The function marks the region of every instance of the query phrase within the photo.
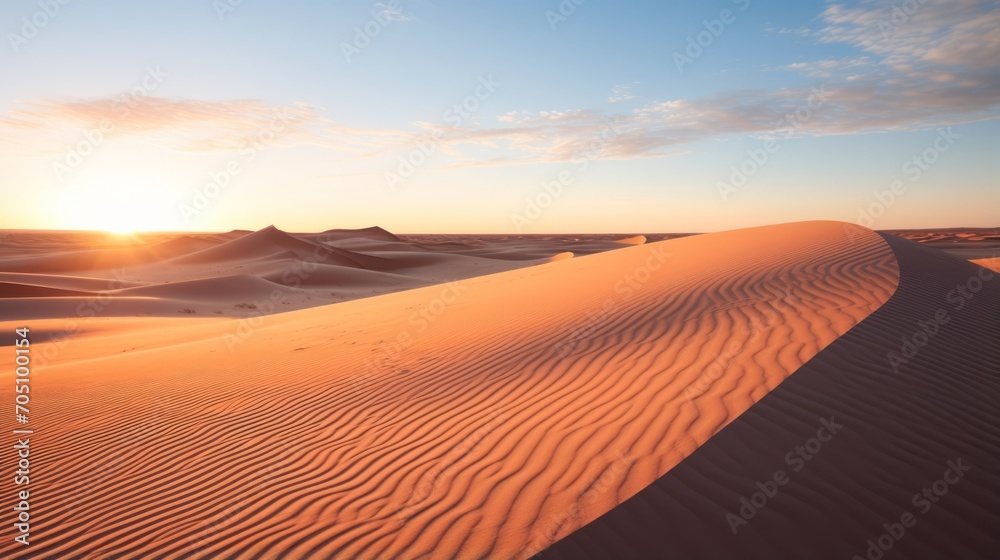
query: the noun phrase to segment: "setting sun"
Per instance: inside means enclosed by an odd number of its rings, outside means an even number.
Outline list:
[[[61,201],[62,218],[70,229],[106,231],[119,234],[140,231],[170,231],[178,229],[177,216],[171,212],[176,209],[171,187],[159,181],[147,178],[110,175],[99,179],[92,179],[73,184]]]

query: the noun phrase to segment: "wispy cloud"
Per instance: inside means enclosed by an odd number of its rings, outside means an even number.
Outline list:
[[[610,103],[617,103],[633,99],[635,98],[631,91],[631,85],[617,85],[612,88],[612,92],[607,101]]]
[[[998,118],[1000,111],[1000,18],[1000,2],[983,0],[925,1],[907,14],[890,0],[865,0],[850,6],[833,2],[819,16],[820,25],[815,32],[806,28],[780,29],[778,33],[809,37],[818,42],[846,44],[857,49],[857,53],[843,58],[796,62],[783,67],[808,77],[831,93],[829,100],[794,132],[798,135],[835,135],[910,130]],[[622,132],[602,156],[616,160],[677,154],[680,145],[731,135],[770,135],[778,121],[804,106],[811,93],[810,87],[729,91],[694,99],[676,99],[646,104],[625,115],[583,110],[542,111],[535,113],[514,111],[499,117],[499,126],[471,131],[450,131],[451,142],[499,143],[524,155],[515,162],[550,161],[568,158],[612,117]],[[628,86],[617,86],[607,101],[616,102],[632,98]],[[507,160],[491,158],[491,164]]]
[[[135,107],[125,119],[120,118],[121,105],[113,100],[59,100],[29,105],[0,117],[0,128],[8,128],[8,142],[22,143],[25,137],[43,138],[54,131],[77,131],[106,117],[116,121],[122,134],[140,134],[178,150],[236,149],[280,113],[295,116],[283,142],[312,144],[363,157],[410,151],[417,143],[433,136],[436,150],[450,161],[438,160],[443,167],[526,164],[565,161],[585,149],[613,123],[615,138],[600,152],[603,159],[627,159],[660,157],[685,151],[687,144],[734,135],[770,135],[780,120],[804,106],[813,92],[812,85],[782,88],[734,90],[692,99],[663,99],[626,111],[571,109],[532,111],[516,110],[456,126],[438,123],[416,122],[394,128],[353,127],[320,115],[315,107],[304,104],[276,108],[253,100],[214,102],[149,98]],[[889,1],[867,0],[855,5],[831,4],[820,14],[818,29],[809,35],[817,42],[845,44],[857,50],[851,56],[794,62],[781,68],[799,73],[830,92],[829,100],[795,131],[796,135],[834,135],[920,129],[1000,117],[1000,2],[980,0],[926,1],[914,12],[901,19]],[[607,102],[616,103],[634,99],[629,85],[615,85]]]
[[[881,62],[890,68],[903,72],[912,70],[921,65],[956,67],[996,70],[1000,55],[1000,2],[993,0],[951,0],[947,2],[926,0],[913,2],[914,9],[904,10],[894,2],[883,0],[868,0],[852,6],[836,3],[827,7],[820,17],[827,25],[816,33],[821,42],[849,44],[881,58]]]
[[[822,78],[829,79],[835,76],[845,76],[845,72],[855,76],[856,72],[871,68],[872,64],[868,56],[860,56],[838,59],[830,59],[807,62],[792,63],[782,68],[800,73],[813,78]]]
[[[204,152],[218,150],[238,150],[257,139],[287,145],[316,145],[351,153],[360,153],[391,142],[402,143],[410,134],[401,131],[357,128],[338,123],[320,115],[314,106],[302,103],[286,106],[272,106],[256,100],[208,101],[147,97],[136,103],[114,98],[83,99],[67,98],[27,104],[0,117],[0,131],[7,129],[11,134],[0,134],[9,143],[22,149],[57,146],[61,150],[63,142],[77,141],[83,132],[110,124],[115,138],[129,138],[176,151]]]
[[[796,27],[794,28],[781,28],[777,30],[777,33],[785,35],[807,36],[811,34],[812,31],[806,27]]]

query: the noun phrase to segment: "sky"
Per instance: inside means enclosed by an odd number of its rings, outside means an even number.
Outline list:
[[[1000,225],[1000,2],[979,0],[814,1],[716,0],[635,1],[621,0],[428,0],[354,1],[176,0],[169,2],[98,0],[7,0],[0,4],[0,69],[0,228],[222,231],[276,226],[289,232],[379,226],[400,233],[702,232],[812,219],[840,220],[878,229]]]

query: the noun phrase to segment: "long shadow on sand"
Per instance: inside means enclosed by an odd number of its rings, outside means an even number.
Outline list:
[[[914,242],[884,235],[899,260],[900,284],[890,301],[801,367],[798,371],[651,486],[543,552],[543,558],[981,558],[997,558],[1000,545],[1000,275]],[[818,449],[798,451],[830,417],[843,427]],[[915,344],[916,353],[895,372],[889,353],[900,353],[905,339]],[[779,470],[785,472],[784,485],[764,484],[773,495],[760,508],[744,506],[743,498],[761,503],[766,495],[757,484],[772,481]],[[960,478],[949,470],[953,465],[963,472]]]

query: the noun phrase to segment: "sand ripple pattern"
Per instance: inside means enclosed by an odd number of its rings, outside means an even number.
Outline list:
[[[607,514],[547,549],[541,557],[558,559],[671,557],[686,558],[836,559],[878,557],[881,551],[868,553],[869,545],[887,532],[883,524],[898,524],[904,511],[915,515],[916,523],[891,544],[883,559],[995,559],[1000,548],[997,515],[1000,503],[1000,275],[927,247],[897,237],[885,236],[898,258],[901,282],[891,300],[800,368],[795,374],[660,479]],[[789,473],[790,482],[733,535],[726,517],[779,468]],[[832,416],[845,427],[796,473],[785,461],[785,454],[815,435],[822,419]],[[944,477],[950,461],[971,469],[926,508],[912,498]],[[889,361],[890,352],[900,353],[904,337],[924,344],[897,372]],[[929,324],[943,310],[948,320],[930,337],[919,324]],[[957,287],[965,285],[968,299]]]
[[[33,543],[26,553],[4,525],[0,556],[28,558],[525,558],[551,545],[648,487],[779,385],[798,368],[881,306],[897,288],[898,270],[892,251],[880,236],[832,222],[811,222],[681,238],[462,281],[450,293],[437,286],[268,317],[232,355],[222,341],[236,322],[191,323],[182,340],[151,347],[130,351],[125,336],[89,337],[67,352],[64,362],[36,374],[37,434],[32,440]],[[0,479],[0,496],[14,496],[11,477]],[[0,399],[14,400],[5,382]]]

